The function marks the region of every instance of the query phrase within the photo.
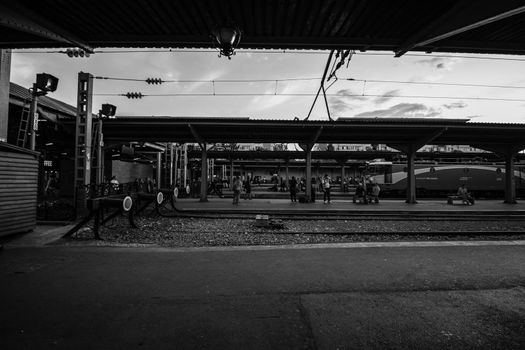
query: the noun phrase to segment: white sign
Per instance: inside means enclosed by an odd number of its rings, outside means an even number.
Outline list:
[[[36,131],[38,130],[38,120],[39,116],[37,112],[35,112],[33,118],[33,130]]]

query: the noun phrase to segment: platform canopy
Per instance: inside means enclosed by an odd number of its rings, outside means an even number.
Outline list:
[[[525,124],[483,123],[472,123],[465,119],[415,118],[351,118],[332,121],[276,120],[258,120],[234,118],[199,118],[161,117],[119,117],[104,122],[104,137],[107,142],[128,142],[135,141],[197,143],[297,143],[301,144],[322,143],[359,143],[368,144],[372,143],[391,144],[454,144],[495,146],[502,145],[525,145]]]
[[[36,1],[30,0],[5,0],[0,3],[0,48],[37,48],[78,47],[88,50],[103,47],[170,48],[209,48],[213,46],[210,35],[213,29],[233,25],[242,31],[241,48],[266,49],[329,49],[338,48],[362,50],[386,50],[395,52],[399,56],[408,51],[513,54],[525,54],[525,2],[512,0],[486,1],[454,0],[262,0],[70,0]]]

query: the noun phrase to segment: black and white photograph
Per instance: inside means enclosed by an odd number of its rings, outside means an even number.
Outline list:
[[[0,346],[1,350],[44,349],[294,349],[344,350],[393,349],[525,349],[525,1],[410,0],[0,0]]]

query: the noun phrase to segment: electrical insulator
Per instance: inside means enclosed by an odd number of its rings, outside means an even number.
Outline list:
[[[147,78],[146,80],[147,84],[161,84],[163,83],[162,79],[158,78]]]
[[[124,95],[129,99],[141,99],[143,96],[143,94],[139,92],[128,92],[128,93]]]
[[[68,57],[72,58],[75,57],[75,58],[80,57],[89,57],[90,55],[90,53],[80,49],[72,49],[70,48],[65,51]]]

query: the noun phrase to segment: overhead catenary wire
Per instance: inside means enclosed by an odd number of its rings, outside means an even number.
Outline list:
[[[514,102],[525,102],[525,99],[499,98],[480,97],[458,96],[436,96],[414,95],[373,94],[352,94],[330,93],[332,94],[325,94],[330,97],[368,97],[391,98],[407,98],[430,99],[470,100],[491,101]],[[263,96],[276,96],[305,97],[315,96],[317,94],[311,93],[230,93],[167,93],[165,94],[141,94],[142,97],[222,97]],[[127,97],[127,94],[115,93],[100,93],[93,96],[102,96]]]
[[[456,83],[434,82],[426,82],[410,81],[390,80],[368,79],[363,79],[347,78],[343,80],[370,83],[388,83],[403,84],[426,85],[451,86],[476,87],[494,88],[517,89],[525,89],[525,86],[511,85],[498,85],[484,84],[462,83]]]
[[[447,86],[474,87],[494,88],[511,89],[525,89],[525,86],[515,85],[501,85],[485,84],[463,83],[453,82],[451,83],[441,82],[407,81],[399,80],[363,79],[355,78],[339,78],[338,81],[351,81],[369,83],[386,83],[401,84],[424,85]],[[162,79],[162,83],[208,83],[212,84],[219,83],[242,83],[265,82],[270,82],[307,81],[320,80],[320,77],[296,77],[292,78],[272,79],[215,79],[211,80],[207,79],[189,79],[177,80]],[[117,77],[94,76],[95,79],[104,80],[124,81],[143,82],[147,82],[148,79]]]
[[[214,80],[206,79],[188,79],[178,80],[162,79],[162,83],[239,83],[262,82],[272,82],[299,81],[303,81],[320,80],[320,77],[305,77],[303,78],[293,78],[271,79],[212,79]],[[100,76],[94,76],[94,79],[104,80],[125,81],[143,82],[147,82],[147,79],[133,78],[110,77]]]

